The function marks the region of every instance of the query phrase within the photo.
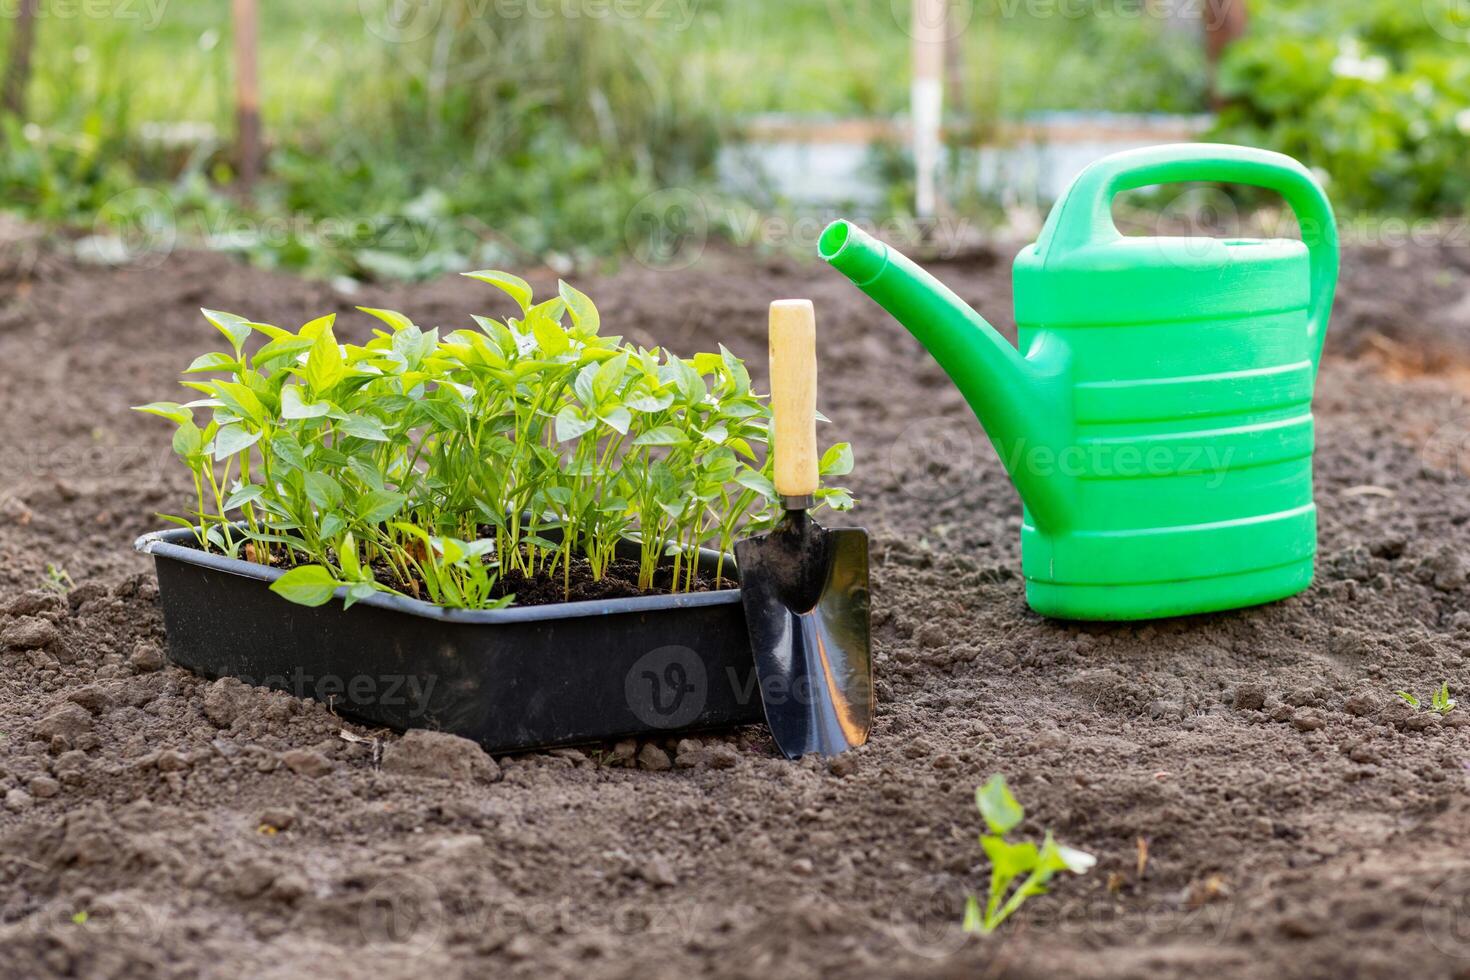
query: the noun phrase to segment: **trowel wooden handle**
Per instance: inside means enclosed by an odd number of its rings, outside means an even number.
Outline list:
[[[782,300],[771,304],[769,318],[769,342],[775,462],[775,489],[784,497],[804,497],[816,493],[819,478],[816,438],[816,409],[817,375],[814,307],[810,300]]]

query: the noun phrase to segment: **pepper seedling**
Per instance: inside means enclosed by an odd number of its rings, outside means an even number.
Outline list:
[[[1025,811],[1011,792],[1003,775],[995,774],[975,792],[977,805],[991,833],[980,835],[980,843],[991,863],[990,890],[983,909],[975,896],[968,897],[963,924],[965,931],[988,935],[994,931],[1030,897],[1046,894],[1048,882],[1059,872],[1085,873],[1097,863],[1094,855],[1058,844],[1048,830],[1040,847],[1031,842],[1010,842],[1006,838],[1024,819]]]
[[[1451,697],[1447,680],[1431,694],[1429,709],[1441,715],[1446,715],[1457,707],[1458,701]],[[1395,692],[1398,697],[1415,710],[1420,710],[1423,706],[1421,700],[1409,692],[1400,690]]]
[[[455,608],[495,609],[512,600],[498,585],[509,575],[553,579],[570,594],[573,562],[581,561],[593,579],[605,577],[621,545],[636,548],[640,589],[693,590],[700,547],[727,552],[734,538],[773,527],[783,510],[771,482],[770,409],[739,358],[725,348],[687,358],[600,335],[600,316],[591,299],[564,281],[553,298],[537,302],[529,283],[508,273],[488,271],[468,274],[510,296],[519,312],[501,320],[475,315],[473,329],[422,329],[400,312],[362,307],[382,325],[364,345],[338,342],[333,315],[314,319],[294,331],[214,310],[202,311],[229,347],[199,356],[185,370],[184,386],[200,396],[186,403],[156,402],[136,409],[174,423],[173,448],[192,474],[193,495],[188,512],[165,518],[191,529],[206,550],[288,569],[272,589],[295,603],[320,606],[342,588],[348,606],[379,591],[403,594]],[[852,449],[839,442],[821,459],[823,477],[840,477],[853,469]],[[816,495],[820,504],[846,510],[853,502],[846,489],[823,486]]]

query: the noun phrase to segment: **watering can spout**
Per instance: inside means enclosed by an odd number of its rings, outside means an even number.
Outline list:
[[[978,416],[1038,529],[1060,529],[1068,523],[1069,481],[1051,464],[1068,434],[1052,431],[1052,421],[1062,416],[1058,400],[1068,397],[1062,381],[1066,351],[1034,348],[1026,358],[975,311],[942,284],[897,251],[844,220],[829,224],[818,242],[821,257],[846,276],[910,331],[941,365]]]

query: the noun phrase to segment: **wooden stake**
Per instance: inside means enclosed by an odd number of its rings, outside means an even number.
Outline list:
[[[1206,0],[1201,9],[1203,21],[1207,59],[1209,70],[1209,87],[1211,103],[1217,108],[1222,104],[1217,89],[1218,66],[1227,47],[1244,34],[1248,21],[1246,0]]]
[[[938,200],[938,174],[940,163],[946,39],[947,0],[913,0],[911,28],[913,72],[911,92],[911,113],[913,125],[913,150],[916,174],[916,215],[921,218],[935,217]]]
[[[39,0],[21,0],[16,19],[4,81],[3,100],[4,109],[22,120],[27,117],[27,98],[35,36],[35,26]]]
[[[237,155],[239,179],[242,191],[248,192],[253,188],[260,174],[261,160],[261,126],[258,81],[258,12],[257,0],[232,0],[234,35],[237,117]]]

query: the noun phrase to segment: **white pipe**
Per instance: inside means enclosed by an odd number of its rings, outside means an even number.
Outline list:
[[[945,59],[947,0],[913,0],[911,31],[913,42],[913,77],[911,89],[912,148],[915,166],[916,192],[915,211],[919,218],[934,218],[938,203],[938,178],[942,148],[941,136]]]

